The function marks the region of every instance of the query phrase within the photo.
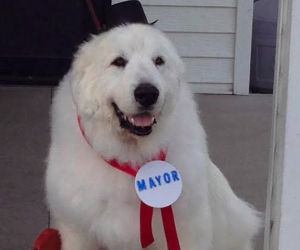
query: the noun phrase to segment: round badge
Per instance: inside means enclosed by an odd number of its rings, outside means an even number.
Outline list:
[[[168,206],[176,202],[180,195],[182,191],[182,179],[179,173],[175,167],[168,162],[160,161],[151,161],[142,166],[138,172],[135,179],[135,189],[139,198],[146,204],[152,207],[157,208],[163,208]]]

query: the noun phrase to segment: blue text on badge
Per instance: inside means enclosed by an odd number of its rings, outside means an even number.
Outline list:
[[[156,188],[160,186],[170,184],[171,182],[175,182],[180,180],[178,172],[175,170],[174,170],[170,172],[166,172],[161,175],[158,175],[144,179],[136,180],[136,182],[137,188],[139,192],[146,191],[144,190]]]

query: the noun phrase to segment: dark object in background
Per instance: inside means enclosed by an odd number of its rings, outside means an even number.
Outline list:
[[[274,77],[275,62],[276,46],[277,22],[278,10],[278,0],[259,0],[254,6],[253,30],[252,37],[251,67],[250,80],[250,91],[253,93],[273,93]]]
[[[1,0],[0,15],[0,83],[25,84],[53,85],[57,84],[59,80],[69,69],[73,55],[79,44],[83,42],[91,33],[97,33],[85,0],[66,0],[62,1],[58,0],[45,1],[35,0],[16,0],[12,1],[6,0]],[[104,6],[111,0],[92,0],[95,11],[101,24],[104,15]]]
[[[131,23],[139,23],[148,24],[148,21],[141,4],[139,1],[124,1],[126,2],[121,2],[113,5],[109,8],[108,8],[105,19],[105,23],[106,29],[110,29],[120,25],[122,24]]]

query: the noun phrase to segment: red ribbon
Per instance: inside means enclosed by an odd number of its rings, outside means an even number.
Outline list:
[[[151,207],[147,205],[141,201],[140,212],[140,236],[141,244],[142,248],[145,248],[152,244],[154,241],[154,239],[152,231],[152,223],[153,211],[153,207]]]
[[[171,250],[180,250],[180,246],[179,241],[177,234],[176,228],[172,206],[168,206],[166,207],[161,209],[161,213],[163,222],[164,229],[166,237],[168,249]]]
[[[141,201],[140,212],[140,236],[141,244],[142,248],[146,248],[154,242],[153,232],[152,231],[152,227],[153,207],[151,207]],[[180,250],[180,246],[176,228],[172,206],[167,206],[169,207],[161,208],[161,212],[163,223],[167,244],[169,250]],[[132,168],[130,163],[121,164],[115,159],[108,160],[104,159],[108,164],[117,169],[130,175],[135,177],[138,171]],[[153,158],[148,162],[158,160],[165,161],[166,159],[166,150],[161,150],[158,156]],[[80,130],[87,143],[91,146],[89,142],[86,137],[81,121],[81,117],[77,117]]]

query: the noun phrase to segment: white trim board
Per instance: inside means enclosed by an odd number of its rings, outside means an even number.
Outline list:
[[[249,95],[250,70],[251,51],[252,29],[253,7],[253,0],[238,0],[237,5],[236,30],[235,53],[234,79],[234,83],[233,90],[234,94],[241,95]]]
[[[300,0],[282,0],[280,3],[280,13],[279,18],[275,81],[276,83],[274,105],[273,136],[272,141],[267,204],[265,230],[265,239],[264,250],[298,250],[300,246],[300,183],[299,179],[300,175],[300,100],[300,46]]]

